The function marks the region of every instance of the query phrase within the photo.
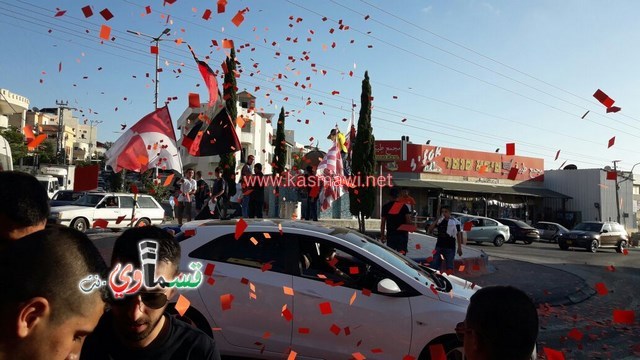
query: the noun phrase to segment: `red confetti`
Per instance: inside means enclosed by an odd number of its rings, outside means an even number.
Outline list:
[[[200,101],[200,97],[198,93],[189,93],[188,95],[189,107],[192,108],[199,108],[201,105]]]
[[[554,161],[558,159],[560,154],[560,150],[557,150]]]
[[[607,108],[610,108],[615,102],[614,100],[609,97],[609,96],[599,89],[592,95]]]
[[[246,222],[242,218],[236,223],[235,234],[235,239],[238,240],[242,235],[248,226]]]
[[[93,12],[90,6],[88,5],[81,9],[85,17],[88,18],[92,16],[93,14]]]
[[[100,35],[99,35],[101,39],[108,40],[110,39],[110,35],[111,29],[109,26],[105,25],[101,25]]]
[[[298,333],[303,334],[308,334],[310,333],[310,329],[308,328],[299,328],[298,331]]]
[[[434,344],[429,346],[430,355],[431,355],[430,359],[433,360],[446,360],[446,354],[444,348],[442,344]]]
[[[92,226],[94,228],[106,228],[108,225],[108,221],[104,219],[99,219],[95,220]]]
[[[324,303],[320,303],[319,306],[320,310],[323,315],[331,314],[332,312],[331,304],[328,302],[322,302]]]
[[[239,27],[242,23],[244,20],[244,10],[241,10],[237,12],[237,13],[231,20],[233,24],[237,27]]]
[[[112,17],[113,19],[113,14],[106,8],[101,11],[100,12],[100,13],[106,21],[109,21]]]
[[[506,146],[506,154],[507,156],[511,156],[515,155],[515,143],[507,143]]]
[[[362,294],[365,296],[370,296],[371,294],[371,290],[369,289],[363,288],[362,290]]]
[[[291,321],[293,318],[293,316],[290,310],[288,309],[287,309],[286,305],[285,305],[282,310],[282,315],[287,321]]]
[[[607,295],[609,292],[605,284],[601,282],[595,284],[596,291],[597,291],[599,295]]]
[[[203,14],[202,18],[205,20],[209,20],[212,13],[213,12],[209,9],[206,9]]]
[[[63,16],[66,12],[66,10],[61,10],[57,12],[54,16],[54,17],[58,17]]]
[[[341,329],[341,328],[334,324],[333,323],[329,330],[337,336],[340,333]]]
[[[574,328],[568,333],[567,337],[579,342],[580,341],[581,341],[584,335],[581,331],[575,328]]]
[[[519,170],[517,168],[513,167],[512,167],[509,172],[508,177],[509,180],[515,180],[517,177]]]
[[[616,323],[632,325],[635,321],[635,312],[632,310],[614,310],[613,313],[613,322]]]
[[[231,304],[234,298],[235,297],[231,294],[225,294],[220,296],[221,307],[223,311],[230,310],[231,308]]]
[[[158,47],[156,46],[150,46],[150,53],[153,54],[158,54],[159,52]]]
[[[607,268],[607,270],[611,272],[615,272],[616,269],[615,268],[613,265],[609,265]]]
[[[563,360],[565,359],[564,355],[561,351],[555,350],[544,346],[543,350],[546,356],[547,360]]]
[[[610,139],[609,138],[608,144],[608,148],[612,147],[615,143],[615,136],[613,137]]]
[[[468,221],[466,222],[465,222],[463,226],[463,230],[468,232],[469,230],[470,232],[473,226],[473,222],[472,221]]]
[[[146,14],[150,14],[151,12],[151,6],[146,6],[145,9]]]

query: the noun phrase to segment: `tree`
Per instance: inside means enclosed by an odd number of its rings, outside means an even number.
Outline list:
[[[236,126],[237,112],[237,85],[235,76],[236,70],[236,62],[235,49],[231,48],[230,56],[225,59],[225,63],[226,71],[224,75],[223,96],[225,101],[225,105],[234,127]],[[228,185],[229,196],[235,195],[236,191],[235,177],[236,163],[235,150],[234,152],[220,155],[220,161],[219,165],[223,170],[223,177]],[[241,149],[235,149],[236,151]]]
[[[365,219],[370,217],[375,206],[376,188],[372,186],[367,186],[367,177],[375,174],[375,139],[372,132],[371,121],[371,86],[369,80],[368,72],[365,70],[365,76],[362,82],[361,105],[358,122],[357,134],[352,153],[352,174],[361,180],[354,180],[361,186],[349,188],[350,206],[350,213],[358,218],[359,230],[361,233],[365,233]]]
[[[280,174],[284,171],[286,164],[287,151],[286,147],[285,132],[285,110],[282,106],[280,114],[278,119],[277,126],[276,136],[274,144],[275,148],[274,151],[274,155],[272,165],[274,173]]]
[[[56,143],[52,140],[45,140],[39,147],[37,154],[38,156],[38,163],[43,164],[50,164],[55,163],[56,159]]]
[[[9,128],[1,132],[2,135],[7,141],[9,143],[13,159],[13,164],[16,165],[20,162],[20,159],[24,158],[27,154],[27,146],[23,134],[17,129],[13,127],[9,127]]]

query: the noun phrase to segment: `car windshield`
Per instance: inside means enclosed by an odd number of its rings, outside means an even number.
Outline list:
[[[597,223],[581,223],[577,225],[576,225],[573,230],[589,231],[594,232],[600,232],[602,228],[603,224]]]
[[[354,231],[333,233],[331,234],[358,246],[377,257],[390,264],[397,269],[410,276],[415,279],[415,280],[424,284],[427,279],[432,279],[431,274],[412,260],[401,255],[385,247],[373,239]]]
[[[510,220],[513,224],[521,228],[529,228],[532,227],[528,224],[522,221],[518,220]]]
[[[95,207],[104,197],[104,195],[98,195],[86,194],[71,204],[79,206]]]

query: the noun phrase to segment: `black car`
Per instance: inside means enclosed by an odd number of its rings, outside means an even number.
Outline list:
[[[508,226],[510,230],[510,239],[506,242],[514,243],[518,240],[523,241],[526,245],[530,244],[534,241],[538,241],[540,239],[540,235],[538,230],[532,226],[524,222],[519,220],[513,219],[499,218],[498,221],[503,224]]]
[[[615,222],[605,222],[590,221],[584,222],[577,225],[569,232],[562,235],[558,240],[558,245],[562,250],[566,250],[572,247],[576,247],[583,248],[590,252],[595,253],[598,248],[604,247],[615,248],[617,252],[622,253],[627,246],[629,239],[628,234],[623,226]]]
[[[50,207],[69,205],[71,204],[84,195],[86,192],[82,191],[78,192],[71,190],[58,190],[53,196],[50,202]]]

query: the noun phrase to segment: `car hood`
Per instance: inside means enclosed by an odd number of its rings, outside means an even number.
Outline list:
[[[452,275],[443,275],[446,280],[450,282],[452,286],[452,290],[448,293],[444,292],[438,292],[438,296],[441,301],[456,305],[462,306],[464,307],[468,306],[470,298],[475,292],[482,287],[476,285],[472,282],[466,280]]]

